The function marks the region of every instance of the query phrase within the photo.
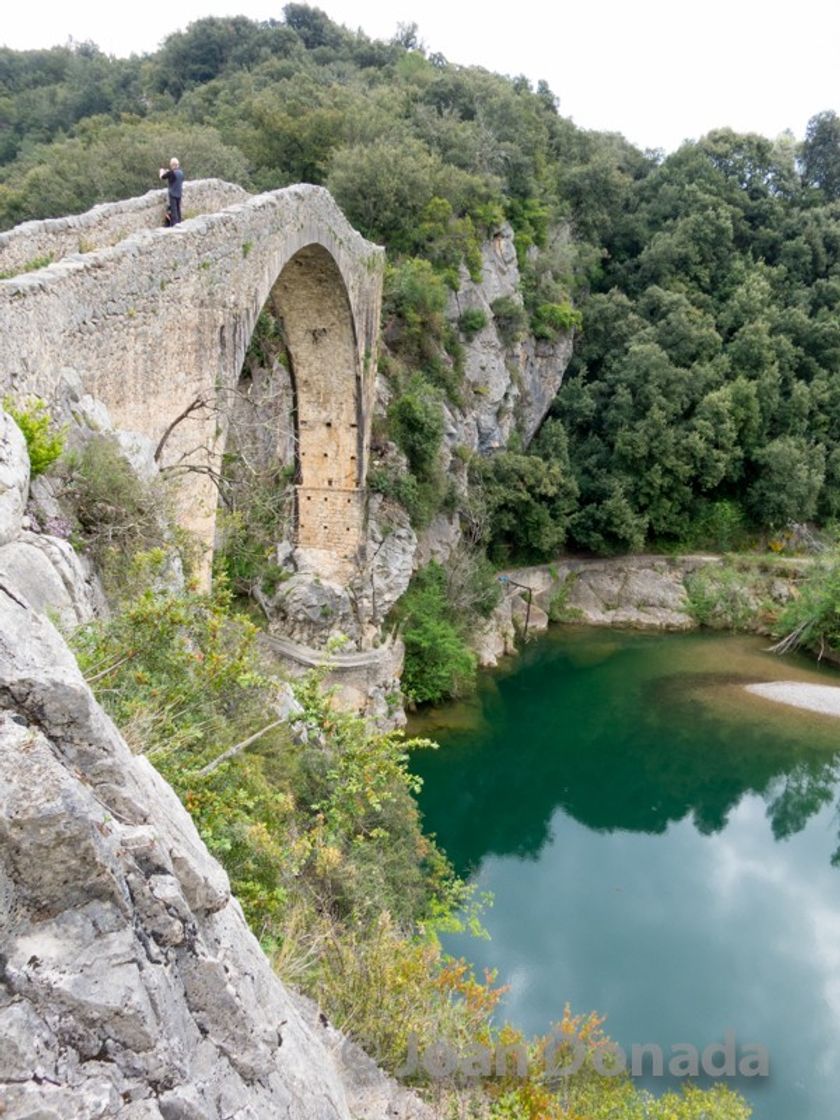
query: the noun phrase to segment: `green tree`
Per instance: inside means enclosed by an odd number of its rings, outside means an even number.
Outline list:
[[[477,659],[466,643],[464,617],[453,613],[447,591],[447,575],[443,567],[433,561],[415,575],[408,591],[399,604],[398,612],[405,649],[405,666],[402,679],[403,693],[414,703],[437,703],[449,697],[456,697],[471,687],[474,681]]]
[[[814,516],[825,473],[825,449],[820,445],[810,445],[804,440],[782,435],[756,452],[754,459],[760,474],[750,485],[747,496],[748,506],[757,520],[773,529],[781,528],[793,521],[808,521]]]
[[[827,200],[832,201],[840,198],[840,118],[832,109],[817,114],[809,120],[802,149],[802,164],[803,178],[806,184],[819,189]]]
[[[489,524],[489,552],[494,561],[550,559],[563,545],[578,493],[569,461],[566,437],[562,425],[550,420],[539,437],[536,453],[497,452],[488,459],[473,463],[473,476],[482,493],[486,504]]]

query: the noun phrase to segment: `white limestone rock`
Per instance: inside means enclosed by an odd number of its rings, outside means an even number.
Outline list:
[[[135,757],[97,705],[58,632],[0,579],[0,1036],[0,1091],[4,1119],[215,1120],[236,1116],[253,1120],[350,1120],[351,1116],[389,1116],[426,1120],[424,1106],[369,1064],[360,1080],[357,1055],[351,1069],[342,1053],[347,1040],[306,1013],[277,979],[230,893],[226,875],[207,850],[177,797],[143,757]]]
[[[465,345],[465,406],[452,415],[445,437],[450,448],[460,444],[484,454],[506,446],[515,429],[520,429],[526,446],[532,440],[560,387],[572,354],[573,334],[561,334],[555,341],[539,340],[526,333],[522,339],[505,341],[495,325],[492,305],[497,299],[506,298],[521,306],[520,277],[512,228],[505,223],[482,248],[482,274],[479,282],[471,279],[465,268],[461,269],[459,290],[451,296],[448,313],[451,320],[457,321],[466,310],[480,310],[487,322]]]
[[[415,568],[422,567],[432,561],[445,565],[450,556],[461,542],[461,530],[458,515],[439,513],[432,520],[428,526],[419,533],[414,561]]]
[[[24,532],[16,540],[0,548],[0,578],[26,599],[35,610],[54,616],[62,629],[68,630],[91,619],[96,612],[97,596],[92,581],[69,542],[49,535]]]
[[[367,561],[361,573],[353,582],[351,589],[359,604],[360,613],[369,630],[377,634],[389,612],[408,587],[415,564],[417,537],[403,508],[375,493],[369,498]]]
[[[138,432],[115,430],[114,435],[122,454],[138,477],[145,483],[153,482],[159,475],[159,468],[154,456],[156,445],[154,441]]]
[[[26,442],[22,433],[10,415],[0,409],[0,545],[4,545],[15,539],[21,530],[27,499],[30,476],[30,466]]]
[[[299,572],[280,584],[270,603],[270,630],[282,636],[315,648],[323,648],[329,639],[344,636],[354,639],[358,636],[358,626],[351,598],[346,587],[309,572]]]

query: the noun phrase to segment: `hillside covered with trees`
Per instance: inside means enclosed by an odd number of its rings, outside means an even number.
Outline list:
[[[562,116],[549,86],[455,65],[423,48],[412,25],[386,44],[342,28],[317,9],[290,3],[281,22],[207,18],[171,36],[154,55],[115,60],[88,43],[25,53],[0,49],[0,226],[82,210],[97,202],[149,190],[162,157],[178,152],[190,177],[218,175],[259,191],[301,181],[327,184],[355,226],[390,251],[386,314],[402,323],[386,371],[397,386],[389,433],[407,454],[414,478],[401,496],[419,524],[451,497],[431,467],[442,399],[458,397],[460,340],[442,317],[461,262],[474,271],[481,242],[506,219],[514,227],[522,272],[526,317],[513,312],[507,329],[545,337],[575,327],[576,356],[547,422],[530,448],[515,446],[470,468],[489,523],[486,542],[495,558],[543,559],[563,544],[598,554],[672,543],[728,547],[746,533],[775,534],[792,521],[833,521],[840,511],[840,121],[831,110],[812,117],[804,144],[720,130],[669,155],[639,151],[617,135],[582,131]]]
[[[384,43],[338,26],[317,8],[289,3],[281,21],[203,18],[145,57],[110,58],[88,43],[28,52],[0,48],[0,229],[156,189],[159,164],[177,154],[190,180],[215,175],[260,192],[303,181],[326,185],[359,231],[387,247],[380,372],[388,397],[376,420],[369,487],[401,503],[420,530],[441,510],[462,515],[464,547],[445,565],[432,561],[419,570],[391,616],[406,644],[403,695],[417,704],[459,694],[476,674],[469,630],[492,612],[499,596],[497,565],[552,559],[561,548],[596,554],[679,547],[726,549],[780,539],[793,522],[831,526],[840,520],[840,120],[832,110],[811,118],[804,143],[719,130],[666,156],[575,126],[548,85],[456,65],[422,46],[412,25]],[[251,490],[242,500],[239,540],[228,522],[212,594],[168,587],[161,574],[174,537],[162,498],[137,480],[104,436],[66,457],[42,403],[4,402],[26,437],[34,476],[56,463],[75,502],[74,541],[94,562],[116,609],[76,631],[72,646],[100,701],[137,751],[147,753],[180,794],[209,849],[226,865],[236,897],[275,967],[392,1072],[401,1066],[409,1040],[528,1045],[537,1074],[478,1086],[474,1102],[446,1090],[440,1107],[489,1119],[747,1120],[748,1105],[723,1086],[652,1098],[625,1076],[595,1076],[607,1043],[600,1016],[563,1012],[561,1032],[586,1043],[586,1064],[561,1090],[539,1068],[546,1044],[492,1018],[503,989],[442,952],[440,933],[479,926],[480,903],[422,827],[407,750],[432,745],[371,728],[326,703],[318,674],[290,688],[265,671],[252,618],[234,612],[234,598],[266,579],[266,558],[276,556],[278,492],[292,474],[272,473],[260,506]],[[492,302],[496,331],[505,342],[574,335],[574,357],[548,415],[530,443],[516,427],[508,445],[486,454],[450,447],[462,486],[441,469],[447,407],[466,409],[464,350],[484,325],[482,312],[452,317],[450,297],[465,274],[479,278],[482,245],[507,223],[513,231],[523,297]],[[815,648],[838,648],[838,565],[814,570],[780,621],[779,637]],[[276,323],[263,314],[253,335],[250,358],[276,341]],[[723,594],[703,586],[708,622]],[[280,688],[291,717],[277,718]],[[735,576],[721,576],[729,602]],[[123,566],[110,584],[108,561]]]

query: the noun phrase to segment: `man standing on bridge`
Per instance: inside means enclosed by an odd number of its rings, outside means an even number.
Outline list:
[[[169,170],[160,167],[159,178],[168,180],[168,197],[170,220],[170,225],[175,226],[182,221],[181,213],[182,186],[184,178],[184,174],[180,167],[179,160],[173,157],[170,161]]]

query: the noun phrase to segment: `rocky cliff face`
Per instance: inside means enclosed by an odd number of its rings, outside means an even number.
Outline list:
[[[444,405],[443,467],[462,492],[467,486],[466,469],[461,450],[484,455],[507,447],[516,432],[526,448],[535,435],[561,385],[572,355],[573,337],[571,331],[550,342],[539,340],[529,333],[508,339],[493,310],[502,299],[522,310],[521,280],[512,228],[505,224],[482,248],[482,279],[474,281],[462,265],[459,290],[451,295],[446,316],[455,325],[467,311],[481,312],[485,325],[465,343],[463,406]],[[458,515],[441,512],[415,538],[410,529],[397,532],[386,548],[394,572],[411,572],[433,560],[444,564],[463,540]],[[381,380],[377,387],[376,413],[383,422],[391,399],[388,386]],[[405,460],[393,445],[388,445],[384,457],[405,467]],[[381,531],[374,526],[378,546]]]
[[[0,1100],[3,1119],[95,1120],[114,1116],[134,1120],[219,1120],[223,1118],[348,1120],[352,1117],[426,1117],[425,1106],[379,1073],[373,1063],[279,982],[244,920],[222,867],[211,857],[178,799],[145,758],[132,755],[116,728],[97,705],[60,633],[32,602],[31,571],[7,550],[28,549],[53,567],[57,587],[71,581],[70,602],[92,611],[83,574],[74,574],[66,549],[54,551],[46,536],[23,529],[29,474],[25,445],[15,425],[0,412],[0,965]]]
[[[526,446],[533,438],[559,388],[572,355],[573,335],[568,333],[551,342],[538,340],[529,334],[507,341],[495,318],[493,304],[504,298],[521,307],[520,277],[512,227],[505,225],[482,248],[482,278],[475,283],[462,268],[460,288],[450,299],[449,317],[456,322],[464,312],[475,310],[483,312],[486,324],[466,346],[465,377],[468,401],[462,410],[451,410],[447,439],[450,449],[459,444],[482,454],[506,447],[514,431],[518,429]]]

